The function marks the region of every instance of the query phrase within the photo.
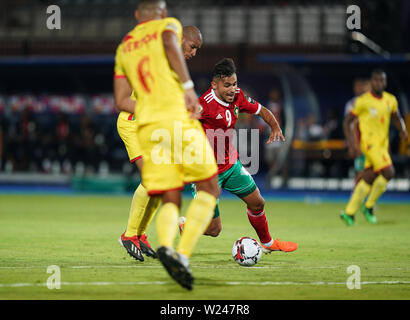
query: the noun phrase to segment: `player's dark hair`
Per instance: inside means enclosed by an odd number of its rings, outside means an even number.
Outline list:
[[[373,70],[371,74],[371,78],[373,78],[373,76],[378,75],[384,75],[382,74],[386,75],[386,72],[384,70],[380,69],[376,69],[374,70]]]
[[[236,69],[234,61],[230,58],[224,58],[215,65],[212,73],[212,77],[213,79],[218,78],[220,79],[225,77],[229,77],[236,73]]]

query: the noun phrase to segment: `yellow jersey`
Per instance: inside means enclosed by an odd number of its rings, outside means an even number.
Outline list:
[[[396,97],[389,93],[384,91],[381,98],[374,96],[372,92],[368,92],[358,97],[355,102],[351,112],[358,117],[359,123],[361,147],[367,149],[371,146],[384,148],[388,148],[389,142],[389,130],[391,114],[398,111],[398,103]]]
[[[135,120],[135,114],[132,114],[128,112],[124,111],[120,111],[119,115],[121,118],[131,120],[135,122],[136,123],[134,120]],[[137,102],[137,98],[135,93],[133,90],[132,93],[130,97],[130,99]]]
[[[182,34],[182,27],[180,22],[174,18],[166,18],[164,19],[148,21],[137,25],[133,30],[129,32],[118,47],[116,52],[115,63],[114,78],[127,77],[134,91],[132,96],[138,100],[136,111],[136,116],[139,125],[170,119],[177,120],[184,120],[189,118],[188,112],[185,105],[184,92],[181,81],[176,73],[171,69],[163,46],[162,35],[164,31],[173,31],[177,36],[179,44],[181,44]]]

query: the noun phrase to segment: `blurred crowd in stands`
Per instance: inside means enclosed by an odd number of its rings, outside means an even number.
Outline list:
[[[85,95],[81,94],[63,95],[49,94],[36,95],[28,94],[16,94],[5,96],[0,96],[0,172],[39,172],[68,174],[86,172],[95,173],[103,169],[112,172],[122,172],[127,167],[129,171],[128,159],[124,146],[117,133],[116,127],[117,111],[115,107],[112,95],[108,94]],[[237,123],[237,128],[260,129],[259,149],[260,153],[260,170],[265,171],[271,167],[275,160],[280,149],[280,144],[265,145],[270,131],[261,118],[246,114],[241,114]],[[335,117],[329,116],[329,121],[322,125],[315,123],[309,123],[309,118],[299,125],[297,138],[310,140],[309,134],[317,138],[328,138],[332,136],[328,133],[341,126],[341,122],[336,121]],[[278,120],[284,130],[285,123],[281,93],[279,89],[274,88],[270,91],[268,101],[262,103],[271,110]]]
[[[103,160],[112,163],[113,168],[117,167],[122,160],[126,159],[125,154],[118,157],[115,151],[123,145],[116,132],[116,109],[111,95],[96,95],[92,96],[78,95],[45,95],[37,96],[29,94],[21,94],[0,97],[0,126],[2,145],[0,153],[1,157],[1,171],[16,172],[24,171],[40,172],[72,173],[77,165],[77,170],[87,170],[94,171],[98,170]]]

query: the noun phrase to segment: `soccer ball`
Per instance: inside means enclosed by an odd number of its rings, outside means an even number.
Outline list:
[[[243,237],[236,240],[234,244],[232,250],[232,255],[234,259],[239,265],[244,266],[251,266],[256,264],[260,260],[262,253],[261,247],[259,243],[255,239],[248,237]]]

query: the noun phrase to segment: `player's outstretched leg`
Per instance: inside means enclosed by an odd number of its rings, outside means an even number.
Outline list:
[[[298,247],[297,243],[288,241],[282,241],[278,239],[273,240],[269,232],[269,228],[264,208],[265,201],[260,194],[258,187],[252,193],[247,196],[241,199],[248,205],[247,212],[248,218],[251,224],[255,230],[258,236],[261,243],[262,251],[265,253],[270,253],[274,251],[278,251],[289,252],[295,251]]]

